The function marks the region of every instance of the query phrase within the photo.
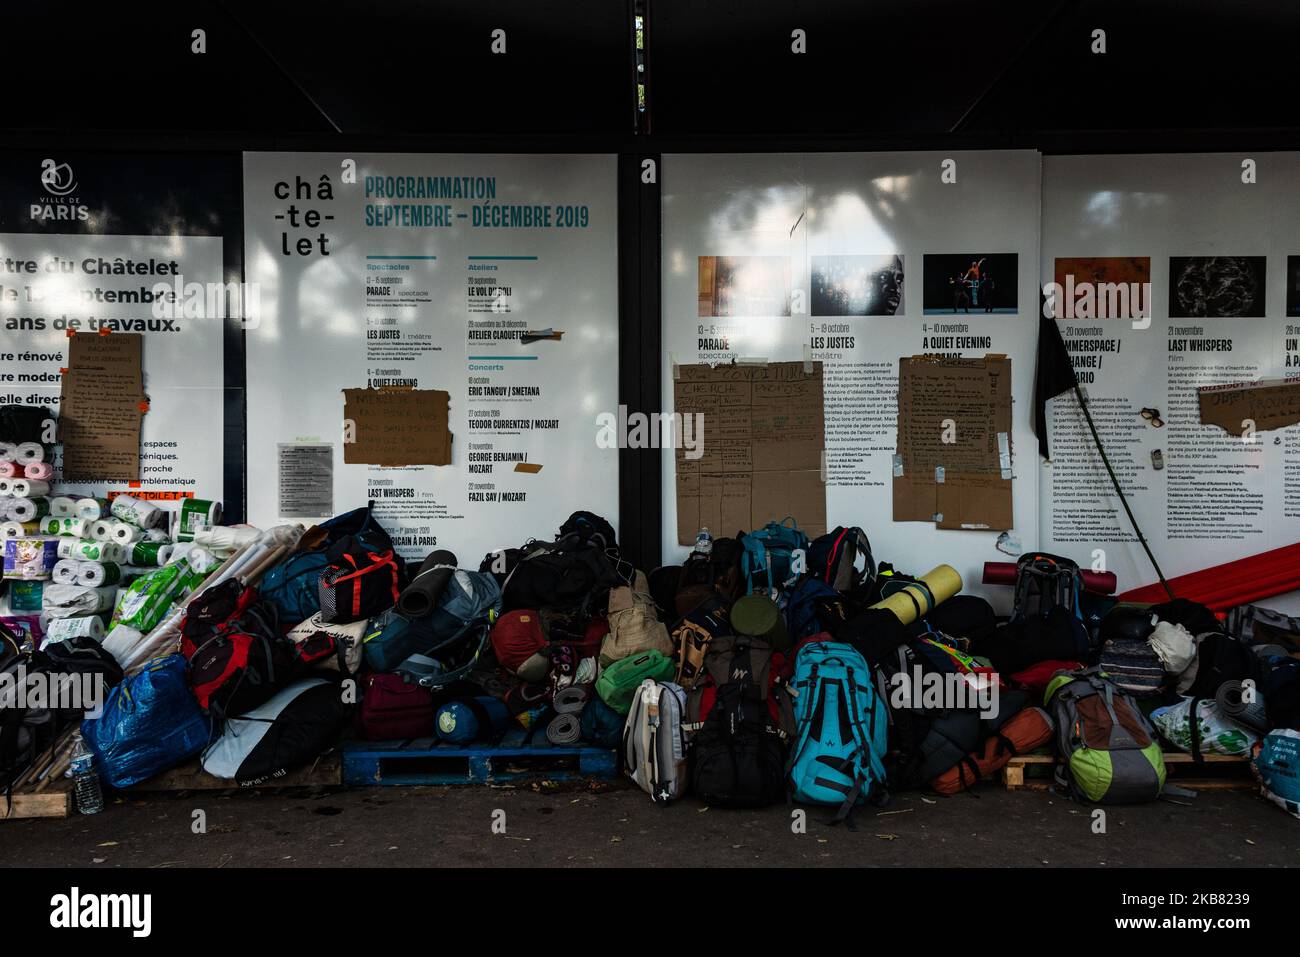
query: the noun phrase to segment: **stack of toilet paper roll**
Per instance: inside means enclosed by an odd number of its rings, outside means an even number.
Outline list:
[[[103,618],[95,614],[49,620],[46,629],[46,641],[63,641],[82,636],[89,637],[102,642],[106,634]]]
[[[118,495],[111,501],[110,514],[121,523],[143,530],[154,529],[167,525],[168,517],[166,512],[149,502],[126,495]]]
[[[0,442],[0,474],[8,474],[3,466],[9,466],[15,473],[20,470],[25,472],[28,467],[36,465],[46,464],[46,449],[41,443],[32,441],[18,443]]]
[[[80,585],[90,587],[101,587],[117,584],[123,577],[122,566],[116,563],[66,559],[61,559],[55,564],[52,574],[52,579],[55,584],[66,585]]]
[[[0,477],[0,496],[8,496],[16,498],[40,498],[48,495],[51,488],[49,481],[42,479],[22,477]]]

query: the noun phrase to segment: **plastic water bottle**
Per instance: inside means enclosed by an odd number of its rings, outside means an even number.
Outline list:
[[[706,556],[710,555],[712,550],[712,539],[707,527],[703,527],[698,533],[695,545],[695,553]]]
[[[70,773],[73,779],[77,807],[81,814],[94,814],[103,810],[103,800],[102,791],[98,775],[94,768],[93,755],[78,732],[70,759]]]

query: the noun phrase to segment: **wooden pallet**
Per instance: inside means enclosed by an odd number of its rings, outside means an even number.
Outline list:
[[[343,748],[343,782],[347,785],[454,785],[498,783],[540,777],[557,780],[591,777],[616,777],[617,767],[614,751],[585,745],[557,746],[551,744],[540,730],[528,743],[523,729],[513,729],[495,746],[477,744],[458,746],[430,738],[393,742],[355,742]]]
[[[0,820],[13,820],[35,818],[65,818],[76,810],[70,780],[61,779],[46,790],[38,792],[30,790],[13,793],[12,803],[0,796]]]
[[[1200,768],[1209,766],[1231,772],[1238,771],[1246,773],[1212,777],[1206,776],[1193,777],[1188,774],[1197,764],[1189,753],[1177,752],[1165,752],[1164,761],[1169,771],[1169,782],[1196,790],[1235,789],[1255,788],[1255,782],[1249,775],[1249,760],[1244,757],[1217,755],[1204,755]],[[1003,780],[1007,790],[1048,790],[1053,786],[1052,767],[1058,762],[1055,755],[1031,754],[1013,757],[1004,769]],[[1035,766],[1046,766],[1049,773],[1039,778],[1027,777],[1026,770]]]
[[[123,793],[200,790],[243,789],[249,788],[266,789],[288,787],[321,787],[340,786],[342,782],[342,760],[336,752],[319,758],[316,762],[292,770],[283,775],[256,784],[241,787],[238,783],[228,779],[214,777],[203,770],[197,759],[130,787]]]

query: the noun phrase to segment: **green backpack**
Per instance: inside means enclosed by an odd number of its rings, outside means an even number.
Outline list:
[[[1096,667],[1054,676],[1044,698],[1056,722],[1058,749],[1064,763],[1058,767],[1058,779],[1076,800],[1105,804],[1125,804],[1156,800],[1165,788],[1166,771],[1162,752],[1151,725],[1130,696],[1123,692]]]
[[[634,695],[645,679],[649,678],[659,682],[672,681],[676,669],[673,660],[656,650],[650,650],[615,661],[602,671],[596,683],[597,694],[611,709],[625,716],[629,712]]]

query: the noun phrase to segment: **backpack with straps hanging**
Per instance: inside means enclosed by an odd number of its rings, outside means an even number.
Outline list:
[[[793,517],[788,516],[780,522],[769,522],[761,529],[739,536],[742,549],[741,568],[747,595],[763,590],[773,597],[798,575],[793,570],[795,552],[807,552],[809,540],[806,534],[799,529]]]
[[[518,560],[501,586],[503,611],[552,607],[585,614],[605,606],[610,588],[626,583],[616,571],[614,562],[596,540],[574,533],[550,542],[531,541],[521,549]]]
[[[887,747],[888,721],[884,701],[876,690],[871,669],[859,653],[848,644],[815,639],[798,647],[791,686],[795,699],[794,714],[795,728],[788,767],[789,788],[793,799],[838,807],[833,824],[848,819],[857,805],[886,799],[886,775],[883,760]]]
[[[403,586],[404,562],[392,548],[374,549],[357,536],[347,536],[330,548],[328,565],[322,571],[319,580],[320,607],[322,620],[328,623],[348,623],[372,618],[394,605],[400,596]]]
[[[623,733],[623,756],[625,773],[650,796],[652,803],[664,807],[679,798],[687,791],[686,758],[687,749],[684,728],[686,702],[684,693],[680,687],[670,682],[659,683],[647,677],[633,694]]]
[[[815,578],[844,595],[870,590],[874,585],[876,570],[869,540],[861,528],[839,526],[832,531],[813,540],[808,547],[807,556],[808,571]],[[858,569],[859,561],[863,567]]]

